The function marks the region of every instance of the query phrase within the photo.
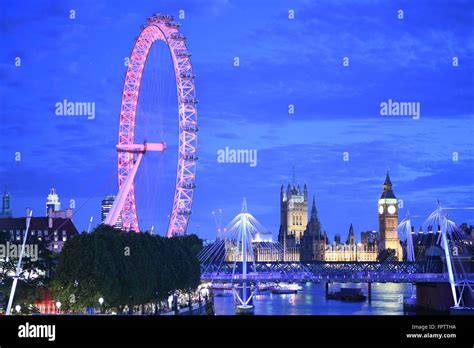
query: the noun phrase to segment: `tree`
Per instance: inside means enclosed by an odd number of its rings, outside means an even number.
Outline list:
[[[53,281],[54,296],[64,304],[64,309],[81,309],[85,307],[97,306],[99,297],[103,297],[111,304],[115,304],[117,300],[117,296],[116,289],[119,285],[117,268],[108,246],[104,241],[96,235],[82,234],[71,239],[65,244],[59,260],[59,265]]]

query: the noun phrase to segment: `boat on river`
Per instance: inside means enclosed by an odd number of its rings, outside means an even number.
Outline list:
[[[295,294],[300,290],[302,290],[302,287],[300,285],[292,283],[288,284],[284,283],[278,283],[272,290],[272,294]]]
[[[355,302],[362,301],[366,301],[366,296],[361,292],[363,291],[359,288],[341,288],[340,291],[336,292],[328,292],[327,296],[326,297],[327,299],[331,299],[345,301]]]

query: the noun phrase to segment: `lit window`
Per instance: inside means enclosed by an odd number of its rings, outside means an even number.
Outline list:
[[[54,249],[58,249],[58,245],[56,244],[54,244]]]

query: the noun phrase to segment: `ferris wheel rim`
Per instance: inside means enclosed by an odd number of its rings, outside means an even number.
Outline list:
[[[185,234],[191,213],[194,192],[197,155],[197,103],[194,78],[189,52],[186,45],[186,39],[178,30],[179,24],[173,21],[172,17],[167,15],[156,15],[148,19],[148,23],[142,27],[140,34],[135,41],[128,65],[122,94],[118,142],[119,146],[134,144],[135,138],[136,114],[142,76],[150,49],[155,42],[161,40],[167,45],[172,58],[176,81],[178,105],[178,159],[175,189],[172,208],[166,235],[170,237]],[[136,205],[135,184],[131,185],[121,212],[124,228],[139,232],[139,226]],[[118,184],[120,190],[133,165],[134,155],[127,152],[118,152]]]

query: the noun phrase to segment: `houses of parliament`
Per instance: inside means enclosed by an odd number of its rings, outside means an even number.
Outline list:
[[[403,253],[397,230],[398,222],[398,210],[397,199],[393,191],[393,187],[388,172],[378,202],[378,209],[379,231],[370,231],[362,232],[360,242],[356,243],[354,228],[350,225],[346,241],[341,243],[341,236],[336,234],[333,244],[328,239],[326,231],[322,229],[318,214],[315,197],[312,198],[311,209],[308,217],[308,189],[305,183],[302,190],[299,185],[288,185],[285,191],[283,184],[280,191],[280,225],[278,240],[284,248],[284,261],[374,261],[386,257],[391,257],[399,260],[403,260]]]

